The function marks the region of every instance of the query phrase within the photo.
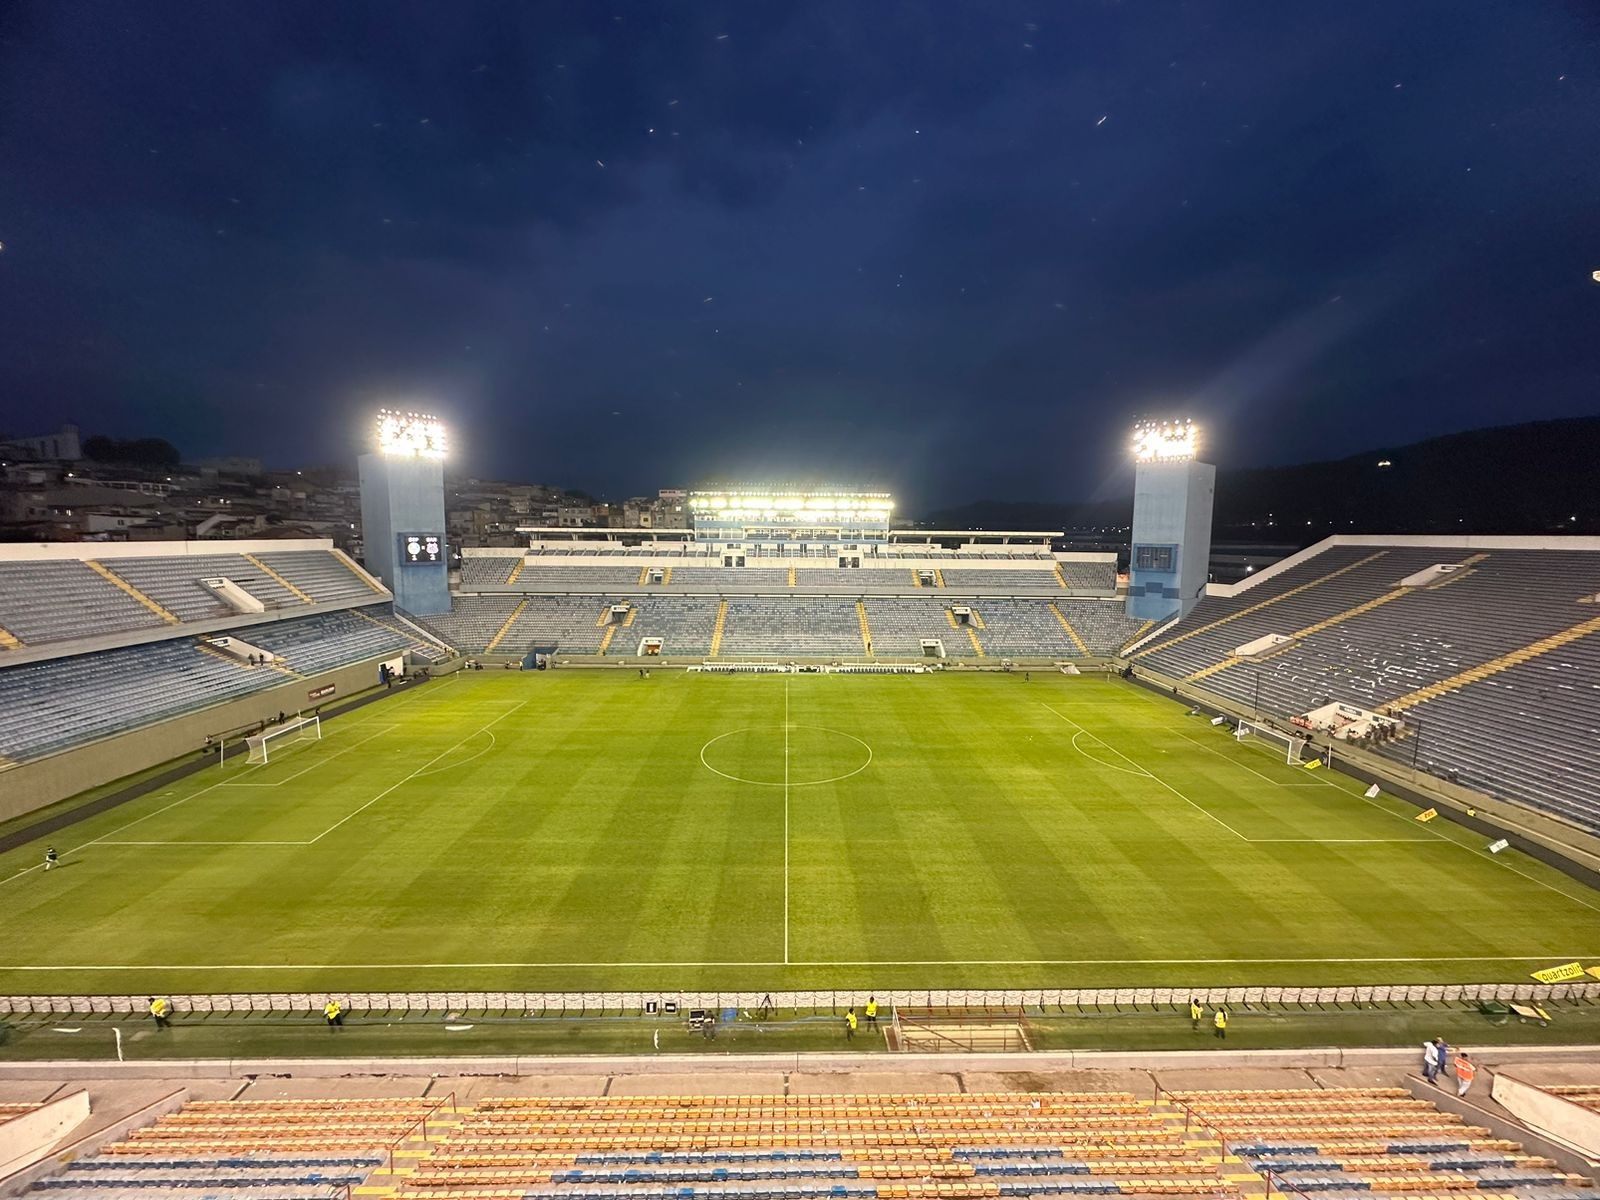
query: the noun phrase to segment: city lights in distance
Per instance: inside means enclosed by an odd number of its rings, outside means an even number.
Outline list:
[[[1136,462],[1180,461],[1194,458],[1198,455],[1200,435],[1199,427],[1189,418],[1171,421],[1144,421],[1135,425],[1131,443],[1131,449]]]
[[[380,410],[377,419],[378,450],[386,456],[443,459],[447,452],[447,439],[444,424],[434,415],[407,411]]]

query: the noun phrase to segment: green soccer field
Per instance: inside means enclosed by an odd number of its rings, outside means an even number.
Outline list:
[[[1414,810],[1328,771],[1309,772],[1245,745],[1165,699],[1115,680],[1055,675],[722,677],[575,671],[455,674],[325,723],[322,740],[287,749],[263,767],[215,767],[55,835],[63,867],[41,871],[42,841],[0,856],[0,989],[6,992],[735,989],[1363,983],[1518,980],[1542,965],[1600,956],[1600,894],[1514,851],[1492,857],[1469,830],[1413,821]]]

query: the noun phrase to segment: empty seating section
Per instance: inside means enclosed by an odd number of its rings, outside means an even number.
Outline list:
[[[45,561],[0,563],[0,626],[27,645],[98,635],[161,627],[164,623],[156,614],[78,560],[49,560]]]
[[[303,601],[240,555],[174,555],[146,558],[120,558],[108,560],[102,564],[183,621],[200,621],[236,615],[236,610],[201,584],[202,579],[219,577],[229,579],[269,608],[304,607]]]
[[[1235,1196],[1240,1187],[1222,1173],[1220,1149],[1185,1137],[1181,1122],[1128,1094],[974,1093],[837,1096],[699,1096],[485,1099],[407,1173],[396,1178],[402,1198],[498,1194],[536,1200],[604,1196],[611,1200],[707,1200],[973,1200],[977,1197],[1146,1194]]]
[[[412,615],[410,619],[433,631],[463,654],[482,653],[521,602],[521,596],[515,594],[452,596],[452,610],[448,613],[423,616]]]
[[[1355,1191],[1365,1195],[1501,1195],[1562,1197],[1568,1189],[1586,1186],[1589,1181],[1561,1170],[1550,1159],[1528,1154],[1518,1144],[1500,1139],[1400,1089],[1333,1088],[1319,1091],[1210,1091],[1173,1094],[1172,1098],[1218,1134],[1259,1173],[1269,1173],[1279,1185],[1306,1194]]]
[[[269,668],[250,668],[202,651],[190,637],[0,669],[0,755],[19,762],[284,683],[286,676]]]
[[[761,567],[726,568],[718,566],[674,566],[671,581],[672,587],[749,588],[785,588],[788,584],[787,568]]]
[[[1504,671],[1414,706],[1406,714],[1420,732],[1420,744],[1413,747],[1410,737],[1386,744],[1384,752],[1408,764],[1415,757],[1419,768],[1478,791],[1538,808],[1600,835],[1600,801],[1596,791],[1593,756],[1600,739],[1600,634],[1592,634]]]
[[[1054,602],[1084,641],[1091,655],[1112,657],[1144,624],[1138,619],[1127,616],[1122,601],[1072,600],[1062,599]]]
[[[834,589],[902,591],[911,585],[907,568],[896,566],[886,570],[882,565],[865,566],[858,568],[818,567],[801,567],[796,570],[796,586],[800,588],[829,588]]]
[[[536,596],[531,598],[496,648],[498,654],[521,654],[536,646],[556,646],[563,654],[592,655],[598,652],[605,630],[599,624],[600,613],[614,601],[606,596]]]
[[[658,637],[663,639],[662,655],[703,656],[709,653],[719,601],[708,597],[667,597],[645,596],[631,599],[636,613],[630,625],[618,629],[608,652],[609,656],[632,656],[644,637]]]
[[[522,561],[522,556],[513,554],[505,556],[467,556],[462,559],[460,582],[465,589],[477,585],[506,585],[517,564]]]
[[[518,576],[516,587],[529,591],[559,591],[604,590],[610,588],[637,588],[641,570],[639,566],[618,565],[548,566],[526,566]]]
[[[940,571],[946,588],[963,590],[970,593],[1003,592],[1015,589],[1061,591],[1060,583],[1049,563],[1041,563],[1038,567],[1030,569],[964,569],[947,566]]]
[[[330,550],[278,551],[258,554],[257,558],[271,569],[284,577],[318,602],[372,599],[378,593],[344,561]]]
[[[417,640],[389,626],[364,619],[356,613],[347,611],[329,613],[306,619],[252,627],[240,634],[246,641],[282,656],[285,664],[302,675],[313,674],[365,660],[402,654],[419,646]]]
[[[1069,589],[1075,591],[1101,592],[1109,595],[1115,591],[1117,583],[1116,564],[1111,562],[1101,563],[1061,562],[1060,569]]]
[[[802,656],[806,657],[859,656],[864,652],[855,603],[841,599],[784,598],[780,600],[735,597],[729,601],[720,657]]]
[[[415,649],[441,659],[444,651],[410,634],[382,607],[374,607],[372,621],[348,610],[248,627],[240,633],[248,642],[281,655],[291,674],[269,666],[252,667],[203,649],[197,639],[187,637],[0,668],[0,757],[25,761],[285,683],[295,674],[307,675]]]
[[[950,627],[948,615],[951,599],[917,598],[867,599],[865,604],[872,633],[874,655],[878,658],[916,658],[922,656],[921,639],[940,639],[948,658],[973,658],[976,653],[966,633]]]
[[[388,1150],[434,1112],[436,1102],[408,1099],[369,1099],[194,1102],[96,1153],[68,1164],[61,1173],[37,1182],[31,1191],[58,1200],[121,1200],[135,1196],[145,1200],[196,1196],[221,1200],[321,1200],[347,1196],[386,1160]]]

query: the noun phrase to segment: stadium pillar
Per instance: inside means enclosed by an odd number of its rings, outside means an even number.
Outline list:
[[[408,612],[426,615],[450,611],[445,525],[443,463],[437,459],[371,453],[359,459],[364,563],[394,594],[397,605]]]
[[[1202,597],[1208,580],[1215,481],[1215,466],[1191,460],[1172,461],[1141,461],[1137,464],[1127,613],[1140,620],[1164,620],[1176,614],[1186,614]]]

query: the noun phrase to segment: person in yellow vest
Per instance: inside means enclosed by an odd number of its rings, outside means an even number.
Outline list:
[[[327,1025],[331,1029],[342,1026],[342,1009],[336,999],[330,998],[324,1007],[324,1013]]]
[[[858,1027],[858,1020],[853,1006],[847,1010],[845,1018],[845,1028],[847,1040],[853,1040]]]
[[[865,1008],[865,1016],[868,1027],[875,1030],[877,1026],[878,1005],[875,996],[870,996]]]
[[[1228,1017],[1225,1008],[1219,1006],[1215,1012],[1213,1019],[1214,1037],[1225,1040],[1226,1034]]]
[[[1197,997],[1192,997],[1189,1006],[1189,1013],[1191,1020],[1192,1029],[1198,1032],[1203,1014],[1203,1010]]]
[[[1471,1087],[1476,1071],[1476,1066],[1464,1050],[1459,1052],[1454,1061],[1454,1067],[1458,1083],[1458,1096],[1464,1096]]]
[[[149,1011],[158,1029],[168,1028],[170,1024],[169,1020],[171,1009],[170,1003],[164,998],[149,997]]]

